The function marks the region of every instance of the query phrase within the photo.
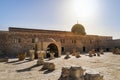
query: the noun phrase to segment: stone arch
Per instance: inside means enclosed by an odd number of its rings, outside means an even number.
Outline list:
[[[58,57],[59,56],[59,52],[58,47],[55,43],[50,43],[47,47],[47,51],[52,52],[53,52],[56,54],[53,56]],[[49,53],[48,55],[47,53],[47,57],[50,57]]]

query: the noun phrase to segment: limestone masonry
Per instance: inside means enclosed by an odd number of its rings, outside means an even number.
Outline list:
[[[116,47],[120,48],[120,40],[113,40],[111,36],[106,36],[90,35],[86,35],[86,34],[85,30],[83,26],[79,24],[75,24],[72,28],[71,32],[65,31],[46,30],[33,29],[19,28],[13,27],[9,27],[9,31],[0,31],[0,51],[1,51],[7,55],[11,57],[13,57],[17,56],[18,53],[22,53],[26,52],[28,56],[29,55],[29,51],[34,49],[35,51],[35,53],[42,50],[48,52],[54,52],[55,57],[60,57],[61,55],[62,54],[66,54],[64,53],[68,52],[72,53],[73,51],[74,50],[82,52],[80,53],[88,52],[92,49],[94,49],[98,50],[102,48],[103,49],[106,51],[111,51],[113,47],[114,48]],[[48,57],[51,55],[45,55]]]

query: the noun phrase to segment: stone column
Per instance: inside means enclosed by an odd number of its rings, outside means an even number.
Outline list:
[[[33,61],[35,57],[35,50],[29,50],[30,54],[30,60]]]
[[[43,65],[44,63],[44,59],[43,61],[44,57],[41,51],[37,51],[38,57],[37,65]]]

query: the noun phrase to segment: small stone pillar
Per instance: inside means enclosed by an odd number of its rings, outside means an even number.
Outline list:
[[[38,56],[37,65],[43,65],[44,63],[44,59],[43,61],[44,57],[41,51],[37,51]]]
[[[50,52],[50,60],[54,59],[55,57],[54,58],[55,53],[54,52]]]
[[[70,52],[66,52],[66,57],[65,55],[64,59],[69,59],[70,58],[69,54],[70,56]]]
[[[80,54],[80,52],[76,52],[75,57],[77,58],[81,57]]]
[[[30,60],[33,61],[35,57],[35,50],[29,50],[30,54]]]
[[[41,51],[37,51],[38,59],[39,59],[43,60],[44,58],[44,56]]]

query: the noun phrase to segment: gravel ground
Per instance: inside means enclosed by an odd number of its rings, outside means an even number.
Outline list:
[[[57,58],[53,60],[47,61],[49,60],[45,59],[46,62],[51,62],[55,63],[56,67],[56,70],[52,72],[48,73],[45,71],[41,71],[39,70],[43,67],[41,66],[33,66],[35,65],[37,60],[31,61],[27,60],[23,61],[17,61],[17,59],[9,59],[9,62],[7,63],[0,63],[0,80],[58,80],[59,76],[60,78],[61,72],[61,68],[67,66],[81,66],[88,71],[88,70],[90,71],[94,71],[98,72],[103,75],[104,75],[104,80],[120,80],[120,55],[113,55],[113,54],[109,52],[107,53],[103,53],[105,54],[100,56],[102,57],[94,56],[96,57],[88,57],[87,54],[83,55],[81,55],[81,58],[76,58],[73,56],[71,56],[71,58],[67,60],[64,59],[64,56],[60,57],[62,58]]]

